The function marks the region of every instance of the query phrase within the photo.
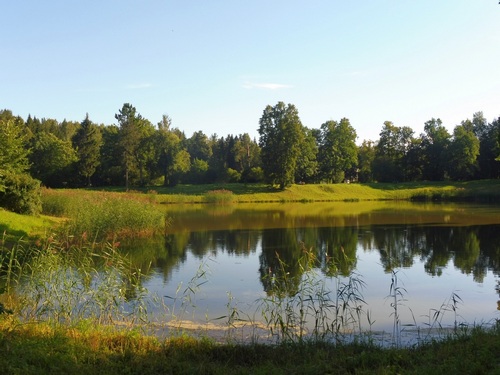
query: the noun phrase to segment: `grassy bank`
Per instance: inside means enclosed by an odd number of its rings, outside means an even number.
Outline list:
[[[409,349],[383,349],[367,344],[355,344],[340,346],[324,343],[287,344],[272,346],[253,344],[245,345],[217,344],[208,340],[197,340],[184,337],[177,337],[163,341],[135,333],[122,333],[102,328],[56,328],[41,324],[18,324],[14,321],[0,317],[0,367],[4,374],[172,374],[342,374],[350,373],[363,374],[445,374],[496,374],[500,373],[500,328],[496,327],[492,330],[475,329],[470,336],[457,337]]]
[[[150,187],[137,190],[138,193],[148,193],[151,198],[160,203],[213,203],[219,201],[225,203],[293,202],[334,201],[404,200],[435,201],[457,200],[476,201],[500,201],[500,180],[480,180],[482,181],[458,182],[445,182],[365,184],[318,184],[294,185],[284,190],[279,190],[264,184],[217,184],[195,185],[180,185],[172,188],[158,187]],[[117,192],[125,190],[120,188],[106,189]]]
[[[62,219],[54,217],[42,215],[37,217],[33,216],[21,215],[10,212],[0,208],[0,240],[9,243],[16,242],[22,239],[27,240],[38,237],[44,237],[50,229],[58,225],[62,222]]]

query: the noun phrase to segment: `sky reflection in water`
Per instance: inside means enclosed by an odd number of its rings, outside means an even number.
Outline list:
[[[318,214],[315,207],[279,211],[280,207],[261,211],[227,208],[221,213],[196,210],[175,213],[176,226],[163,245],[162,256],[172,259],[160,261],[153,259],[153,271],[148,275],[144,285],[150,292],[159,296],[175,296],[176,290],[182,282],[181,293],[197,273],[202,262],[207,273],[206,281],[194,295],[193,306],[185,318],[194,318],[203,321],[228,314],[227,307],[230,297],[232,306],[256,319],[261,319],[257,301],[266,296],[266,274],[277,272],[276,253],[287,264],[296,263],[301,253],[301,241],[317,255],[318,262],[316,271],[325,278],[330,289],[336,290],[337,279],[325,275],[333,271],[327,266],[327,257],[337,259],[341,251],[357,259],[352,266],[339,265],[337,274],[342,281],[353,272],[365,282],[362,296],[374,322],[373,330],[391,330],[394,322],[391,293],[392,270],[396,273],[401,292],[399,311],[401,324],[415,324],[422,329],[432,320],[436,310],[444,314],[441,324],[447,327],[455,322],[484,323],[500,316],[496,302],[500,299],[495,289],[498,281],[500,261],[500,211],[498,207],[454,205],[423,206],[406,204],[397,210],[382,205],[383,212],[371,209],[365,212],[349,213],[344,209],[329,208],[330,215]],[[456,317],[450,306],[453,292],[460,297]],[[290,277],[302,278],[296,267],[290,267]],[[368,321],[362,321],[363,328],[370,329]]]

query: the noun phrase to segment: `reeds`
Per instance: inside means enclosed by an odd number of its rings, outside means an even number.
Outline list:
[[[45,189],[42,197],[43,205],[43,212],[48,215],[62,216],[68,218],[64,228],[68,236],[80,236],[84,235],[92,239],[107,239],[116,237],[149,235],[153,233],[162,231],[169,221],[164,209],[153,203],[150,197],[144,194],[91,192],[80,190],[53,190]]]
[[[259,304],[262,316],[269,330],[278,342],[300,342],[311,339],[316,341],[331,340],[341,341],[342,336],[355,332],[362,333],[361,323],[363,314],[369,316],[364,309],[365,303],[362,293],[364,282],[359,276],[353,273],[349,277],[341,279],[339,275],[332,276],[335,281],[335,289],[329,289],[325,277],[313,266],[316,262],[316,257],[311,248],[307,250],[303,244],[303,256],[298,262],[301,269],[302,279],[298,286],[290,277],[286,271],[287,265],[279,258],[280,268],[277,273],[270,275],[271,281],[271,289],[268,296],[261,299]]]
[[[228,204],[232,204],[234,200],[234,196],[232,191],[224,189],[220,189],[216,190],[213,190],[209,191],[204,194],[204,199],[206,203],[210,203],[222,205]]]
[[[30,245],[16,244],[11,250],[13,255],[6,264],[7,266],[2,276],[11,301],[15,301],[10,308],[20,320],[25,322],[44,321],[51,324],[72,326],[88,319],[98,325],[116,325],[138,326],[138,323],[148,321],[146,305],[146,291],[140,284],[142,276],[141,270],[134,268],[124,255],[118,253],[117,242],[95,243],[82,240],[78,245],[72,244],[68,247],[69,241],[51,237],[42,243]],[[29,257],[29,261],[21,262],[16,258],[22,254]]]

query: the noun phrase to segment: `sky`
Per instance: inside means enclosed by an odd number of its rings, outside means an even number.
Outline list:
[[[165,113],[172,119],[172,124],[190,136],[197,131],[221,137],[246,133],[258,139],[259,120],[266,106],[284,102],[296,105],[303,125],[317,129],[326,121],[348,118],[358,136],[358,142],[378,139],[385,120],[397,126],[410,126],[419,136],[425,122],[439,117],[451,133],[456,125],[481,110],[489,123],[500,116],[500,5],[498,0],[341,0],[251,0],[91,0],[81,1],[59,0],[2,0],[0,29],[0,107],[26,119],[29,114],[36,117],[82,122],[87,112],[94,123],[116,124],[115,116],[125,103],[131,103],[143,117],[157,124]]]

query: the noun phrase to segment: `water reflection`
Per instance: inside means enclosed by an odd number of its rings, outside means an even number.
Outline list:
[[[211,303],[217,300],[224,307],[227,290],[234,293],[237,289],[254,299],[261,293],[269,295],[278,290],[285,290],[292,295],[298,289],[303,277],[304,266],[303,261],[304,249],[311,250],[314,255],[316,269],[326,277],[347,277],[355,272],[369,280],[375,280],[370,293],[376,295],[372,300],[369,295],[370,305],[385,298],[389,283],[381,277],[395,270],[407,269],[413,288],[420,288],[421,295],[412,297],[418,305],[420,298],[429,298],[438,280],[447,279],[446,294],[464,281],[449,280],[456,269],[470,281],[468,286],[461,286],[461,290],[475,288],[472,284],[483,283],[490,273],[497,279],[500,273],[500,207],[452,205],[392,204],[370,203],[361,205],[351,204],[329,205],[282,205],[247,207],[239,205],[219,211],[216,207],[193,206],[171,212],[174,223],[165,237],[153,238],[122,246],[135,264],[146,274],[144,282],[161,289],[193,276],[194,264],[209,256],[218,263],[211,285],[214,291],[210,296]],[[495,286],[490,277],[488,295],[496,295]],[[278,288],[272,283],[287,282],[286,288]],[[494,297],[489,306],[493,305],[498,298]],[[387,285],[376,285],[380,280]],[[433,280],[423,280],[425,275]],[[164,286],[158,285],[159,277]]]
[[[286,265],[286,271],[293,277],[300,279],[299,260],[303,254],[303,246],[312,249],[317,259],[317,266],[327,276],[349,276],[356,268],[357,251],[374,251],[379,253],[380,263],[386,273],[395,269],[412,267],[416,261],[423,263],[426,273],[432,276],[440,276],[450,263],[464,274],[472,275],[474,281],[481,282],[489,270],[498,276],[500,268],[500,225],[470,226],[455,227],[398,225],[386,226],[373,225],[366,227],[279,228],[274,229],[182,232],[123,245],[135,264],[143,270],[147,270],[149,263],[155,270],[160,270],[166,280],[173,269],[186,261],[188,252],[200,259],[208,255],[216,256],[220,253],[238,256],[243,256],[260,251],[260,271],[261,278],[280,269],[280,261]]]

